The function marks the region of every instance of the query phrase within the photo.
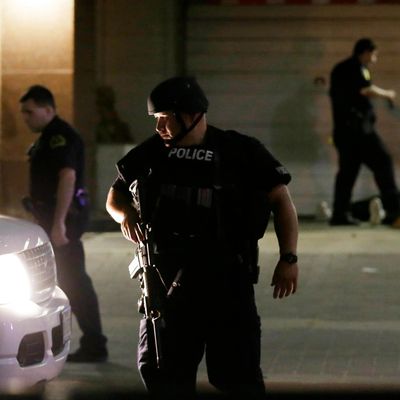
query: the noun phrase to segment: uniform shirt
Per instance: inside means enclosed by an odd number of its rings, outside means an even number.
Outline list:
[[[257,139],[232,131],[223,131],[209,125],[204,140],[200,146],[178,147],[165,147],[160,137],[155,135],[130,151],[117,165],[120,174],[112,187],[129,195],[129,188],[134,181],[141,177],[145,177],[146,205],[146,219],[152,222],[158,246],[171,249],[175,238],[178,247],[186,246],[192,240],[202,244],[214,244],[221,240],[246,240],[250,234],[260,236],[269,214],[267,202],[267,193],[278,184],[287,184],[291,179],[289,173],[268,151]],[[259,229],[254,227],[260,223]]]
[[[331,75],[331,80],[330,95],[332,104],[335,134],[339,135],[347,133],[355,134],[360,133],[369,133],[372,128],[376,118],[374,112],[372,102],[367,96],[360,94],[361,89],[371,86],[371,78],[370,73],[366,66],[363,66],[356,57],[351,57],[337,64],[333,69]]]
[[[33,144],[28,153],[30,164],[30,195],[34,201],[40,201],[49,205],[55,205],[60,170],[64,168],[73,168],[76,172],[76,176],[75,193],[78,188],[83,188],[84,148],[82,140],[78,133],[66,122],[56,115],[53,120],[45,127],[37,141]]]

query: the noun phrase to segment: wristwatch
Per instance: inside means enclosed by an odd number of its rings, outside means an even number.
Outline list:
[[[287,262],[289,264],[293,264],[297,263],[298,259],[297,255],[291,252],[282,254],[281,253],[280,260]]]

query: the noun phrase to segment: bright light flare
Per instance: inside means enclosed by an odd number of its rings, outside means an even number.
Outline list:
[[[6,304],[25,301],[30,299],[31,294],[31,290],[29,278],[25,268],[21,260],[15,255],[10,254],[6,255],[0,256],[0,304]]]
[[[73,56],[74,0],[0,0],[1,12],[0,24],[2,25],[2,56],[4,61],[3,68],[13,74],[15,70],[24,72],[33,79],[32,73],[45,74],[52,69],[69,70],[73,67]]]
[[[73,4],[70,0],[2,0],[5,12],[22,26],[27,23],[31,24],[47,23],[51,22],[54,18],[58,18],[62,12],[65,12],[70,9]]]

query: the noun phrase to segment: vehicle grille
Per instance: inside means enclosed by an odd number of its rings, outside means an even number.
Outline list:
[[[43,361],[45,353],[44,337],[42,332],[25,335],[20,344],[17,356],[17,359],[21,367],[25,367],[37,364]]]
[[[61,314],[60,316],[60,324],[52,329],[52,352],[54,356],[58,355],[63,350],[64,346],[64,339],[63,335],[64,331],[63,326],[63,319]]]
[[[19,255],[22,259],[27,269],[30,279],[32,287],[32,300],[39,303],[45,301],[51,297],[56,285],[56,267],[54,253],[50,243],[46,243],[35,248],[26,250],[20,253]]]

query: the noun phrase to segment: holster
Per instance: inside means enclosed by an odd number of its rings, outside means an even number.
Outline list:
[[[246,243],[244,253],[242,254],[243,258],[243,263],[248,269],[250,276],[251,282],[255,284],[258,283],[260,271],[260,266],[258,265],[259,257],[259,249],[257,240],[252,240],[247,242]]]

